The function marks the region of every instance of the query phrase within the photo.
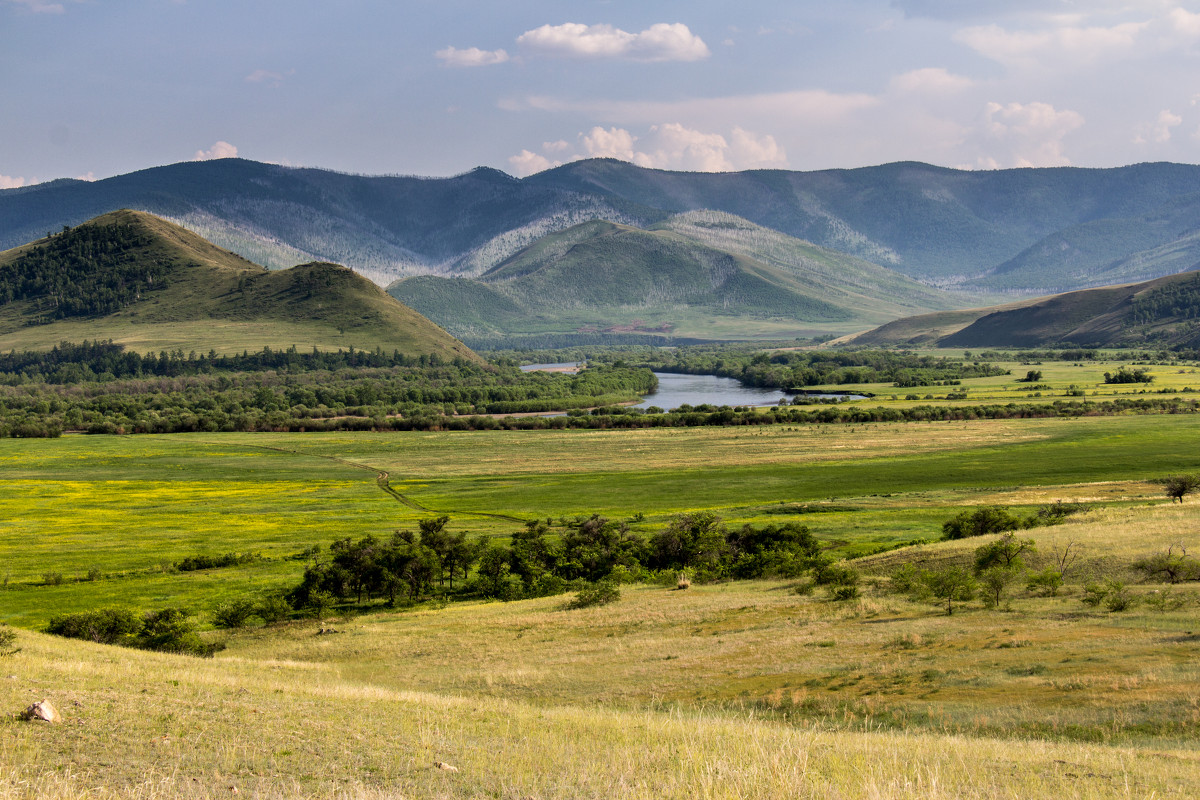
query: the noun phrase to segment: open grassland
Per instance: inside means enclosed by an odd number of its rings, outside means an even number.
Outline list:
[[[961,610],[953,616],[878,591],[850,605],[795,595],[785,583],[755,582],[677,591],[658,587],[627,588],[620,602],[600,609],[566,611],[563,598],[480,604],[292,624],[238,634],[216,661],[116,649],[21,632],[21,652],[5,659],[0,704],[13,710],[47,697],[65,712],[61,727],[0,720],[0,798],[209,798],[238,794],[264,798],[500,797],[924,798],[1191,797],[1200,791],[1200,760],[1194,746],[1200,714],[1192,612],[1125,616],[1082,610],[1077,598],[1014,601],[1012,611]]]
[[[294,585],[303,563],[286,559],[311,545],[410,528],[432,513],[450,514],[452,530],[505,538],[529,519],[560,519],[595,513],[630,522],[635,530],[652,534],[677,513],[712,509],[731,524],[800,521],[845,554],[940,537],[941,523],[966,505],[1009,504],[1024,512],[1058,499],[1117,505],[1164,501],[1160,489],[1146,480],[1195,469],[1200,419],[1188,415],[1101,418],[646,430],[339,434],[202,434],[126,437],[66,437],[56,440],[4,440],[0,445],[0,552],[4,552],[0,612],[22,626],[40,626],[55,614],[119,600],[144,606],[177,604],[208,610],[234,594]],[[171,575],[170,565],[189,555],[256,552],[266,559],[230,570]],[[382,474],[400,498],[380,490]]]
[[[1195,469],[1200,418],[1165,416],[747,428],[384,434],[211,434],[0,441],[0,552],[7,581],[0,593],[0,614],[18,627],[16,655],[0,658],[0,713],[46,697],[65,713],[66,724],[48,727],[0,717],[0,798],[202,798],[241,795],[266,798],[499,797],[926,798],[1193,797],[1200,793],[1200,633],[1195,590],[1137,583],[1133,608],[1116,614],[1082,603],[1083,584],[1104,578],[1135,582],[1132,560],[1173,548],[1200,549],[1200,503],[1170,504],[1152,479]],[[915,545],[859,558],[863,596],[845,603],[795,591],[795,580],[690,587],[624,586],[618,603],[567,611],[567,598],[424,605],[210,635],[228,646],[212,661],[93,645],[35,633],[55,613],[115,603],[209,610],[224,599],[295,584],[303,566],[288,556],[339,537],[384,536],[438,512],[452,515],[451,528],[503,538],[527,519],[605,513],[649,534],[679,511],[713,510],[732,523],[801,521],[839,553],[938,538],[942,522],[964,508],[1001,503],[1023,513],[1057,499],[1093,507],[1061,525],[1024,531],[1038,546],[1027,566],[1040,570],[1069,544],[1078,555],[1058,597],[1036,597],[1015,584],[999,609],[958,602],[954,611],[889,591],[891,573],[904,561],[931,568],[969,563],[980,540]],[[259,551],[266,560],[235,567],[177,574],[168,565],[188,555]]]
[[[1179,393],[1186,399],[1194,392],[1200,393],[1200,368],[1192,362],[1175,364],[1145,363],[1119,359],[1116,352],[1099,351],[1105,358],[1077,362],[1061,361],[988,361],[1012,374],[988,377],[964,379],[960,385],[899,388],[890,383],[868,383],[822,387],[837,391],[866,392],[876,396],[860,403],[871,405],[885,404],[900,407],[919,405],[936,398],[939,405],[1007,404],[1045,403],[1057,400],[1072,402],[1109,400],[1117,398],[1152,397],[1164,392]],[[1121,367],[1146,370],[1153,379],[1151,383],[1106,384],[1104,379],[1105,373],[1116,374]],[[978,351],[965,351],[927,350],[919,353],[971,362],[982,360]],[[1024,380],[1030,371],[1041,372],[1041,377],[1032,383]],[[946,394],[964,393],[967,397],[946,399]]]

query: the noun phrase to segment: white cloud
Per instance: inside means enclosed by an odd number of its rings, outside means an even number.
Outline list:
[[[1058,110],[1049,104],[1040,102],[999,104],[991,101],[986,105],[982,132],[985,142],[984,151],[992,154],[978,159],[979,165],[987,168],[1008,167],[1034,167],[1065,166],[1071,163],[1064,153],[1063,137],[1085,124],[1083,116],[1072,110]]]
[[[13,177],[4,175],[0,175],[0,190],[7,189],[19,188],[27,185],[25,178],[21,177]],[[36,181],[32,181],[28,183],[31,185]]]
[[[634,143],[638,139],[627,130],[615,127],[607,129],[598,126],[591,129],[589,133],[580,135],[585,158],[612,158],[637,163],[642,166],[649,166],[644,155],[634,151]]]
[[[1086,64],[1128,54],[1135,49],[1137,37],[1150,24],[1145,22],[1128,22],[1109,27],[1092,27],[1062,26],[1039,30],[1011,31],[994,24],[965,28],[955,33],[953,39],[973,49],[982,55],[1005,65],[1027,69],[1043,66],[1047,63],[1066,65]]]
[[[773,136],[756,134],[736,126],[728,138],[722,134],[692,129],[678,123],[652,125],[641,138],[625,128],[596,126],[578,136],[578,152],[558,160],[526,150],[508,160],[517,175],[524,176],[570,161],[588,158],[614,158],[649,168],[707,172],[730,171],[771,167],[784,168],[788,166],[786,153]],[[569,146],[565,141],[543,143],[543,153],[560,153]]]
[[[711,53],[707,45],[683,23],[657,23],[638,33],[630,33],[607,24],[587,25],[579,23],[566,23],[559,25],[545,25],[521,34],[516,41],[523,50],[536,55],[577,58],[617,58],[644,62],[693,61],[707,58]]]
[[[934,93],[938,94],[955,93],[968,89],[974,85],[974,81],[968,78],[953,74],[942,68],[923,68],[898,75],[893,77],[890,83],[891,88],[900,92],[913,93]]]
[[[1183,119],[1169,110],[1162,110],[1154,122],[1139,126],[1133,141],[1136,144],[1158,143],[1159,144],[1169,142],[1172,136],[1172,128],[1182,125]]]
[[[76,176],[76,180],[79,180],[89,182],[93,182],[97,180],[97,179],[93,171],[90,171],[85,174]]]
[[[771,135],[756,135],[739,127],[735,127],[732,132],[730,148],[731,158],[737,169],[788,168],[787,153]]]
[[[1200,37],[1200,14],[1191,13],[1182,8],[1174,8],[1168,15],[1168,20],[1173,30],[1177,33],[1190,38]]]
[[[200,150],[195,153],[192,160],[197,161],[201,161],[228,158],[234,158],[238,156],[238,148],[235,146],[225,141],[218,141],[208,150]]]
[[[518,176],[522,177],[546,170],[559,165],[559,162],[555,162],[545,157],[524,148],[519,154],[509,157],[508,162],[514,173]]]
[[[435,57],[442,61],[447,67],[473,67],[486,66],[504,63],[510,59],[508,53],[502,49],[488,51],[475,47],[460,49],[449,46],[436,52]]]
[[[26,8],[31,12],[39,13],[63,14],[66,8],[60,3],[47,3],[40,0],[9,0],[7,1]]]

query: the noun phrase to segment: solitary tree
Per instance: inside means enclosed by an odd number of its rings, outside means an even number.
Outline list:
[[[974,577],[965,569],[956,566],[934,571],[928,571],[922,574],[923,581],[935,598],[947,601],[947,614],[952,616],[953,610],[952,602],[956,600],[965,601],[973,598],[977,587]]]
[[[1184,496],[1200,488],[1200,475],[1188,475],[1170,476],[1162,480],[1165,492],[1172,500],[1173,503],[1177,498],[1182,505]]]

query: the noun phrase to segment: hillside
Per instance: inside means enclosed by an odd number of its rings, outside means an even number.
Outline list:
[[[187,230],[146,213],[124,210],[105,214],[83,224],[0,254],[0,347],[39,349],[67,340],[108,339],[136,350],[180,348],[224,352],[271,347],[368,348],[382,347],[416,355],[437,353],[447,358],[475,356],[462,344],[352,271],[334,264],[313,263],[273,272],[219,248]]]
[[[1177,273],[1196,259],[1195,207],[1200,200],[1200,166],[1157,163],[1110,169],[1053,168],[962,172],[913,162],[855,169],[802,172],[763,170],[723,174],[667,172],[604,159],[575,162],[520,180],[486,167],[449,178],[362,176],[225,159],[163,166],[92,182],[63,180],[0,192],[0,247],[11,247],[118,207],[140,209],[170,219],[251,260],[275,268],[312,260],[342,263],[382,284],[410,275],[479,276],[544,236],[599,218],[637,227],[654,226],[672,215],[701,210],[719,211],[934,285],[1043,294]]]
[[[474,280],[414,276],[391,285],[389,292],[460,336],[507,335],[554,331],[561,334],[590,328],[634,330],[720,338],[726,330],[740,325],[743,337],[756,329],[791,335],[857,327],[918,310],[951,307],[959,300],[872,263],[824,249],[721,212],[689,212],[644,229],[597,220],[547,235]]]
[[[946,347],[977,347],[996,346],[1039,347],[1062,344],[1086,346],[1172,346],[1192,348],[1200,346],[1200,272],[1193,271],[1133,284],[1125,284],[1070,292],[1039,299],[995,307],[903,318],[848,340],[856,344],[935,344]]]
[[[496,170],[482,168],[451,178],[347,175],[324,170],[291,168],[238,159],[225,159],[157,167],[93,182],[66,180],[0,192],[0,247],[11,247],[67,225],[72,226],[117,207],[143,210],[178,223],[225,248],[272,268],[283,268],[305,260],[343,263],[383,284],[407,274],[483,271],[543,234],[599,216],[640,223],[662,217],[662,212],[633,208],[618,198],[608,199],[524,183]]]

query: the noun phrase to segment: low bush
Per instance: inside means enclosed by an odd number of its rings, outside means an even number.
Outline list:
[[[579,591],[574,599],[569,603],[568,608],[573,609],[578,609],[606,605],[618,601],[620,597],[620,590],[614,583],[607,581],[601,581],[587,586]]]

